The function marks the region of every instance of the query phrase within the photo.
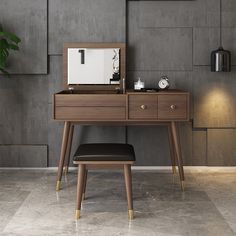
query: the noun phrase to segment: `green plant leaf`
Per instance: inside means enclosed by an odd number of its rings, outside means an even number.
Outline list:
[[[17,45],[13,44],[9,44],[9,48],[13,50],[19,50],[19,47]]]
[[[17,45],[20,41],[21,42],[20,38],[18,37],[14,34],[8,32],[2,31],[0,31],[0,36],[5,37],[13,42],[15,42]]]
[[[8,75],[9,78],[9,73],[4,69],[0,67],[0,71],[4,74]]]
[[[0,42],[0,55],[7,57],[9,54],[9,48],[10,48],[8,43],[6,39],[1,39]]]
[[[2,53],[0,53],[0,66],[4,67],[6,62],[6,60],[8,56],[9,55],[6,55]]]
[[[2,74],[7,74],[9,77],[9,73],[6,70],[6,62],[9,55],[9,51],[12,50],[19,50],[18,44],[21,42],[20,38],[18,37],[14,34],[4,31],[2,26],[0,23],[0,72],[4,73]]]

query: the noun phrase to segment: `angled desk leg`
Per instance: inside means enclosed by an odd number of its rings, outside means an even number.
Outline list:
[[[172,173],[175,174],[176,174],[176,155],[174,146],[173,141],[173,137],[171,129],[171,124],[169,124],[168,127],[168,135],[170,150],[171,161],[172,167]]]
[[[67,146],[66,155],[65,162],[64,171],[65,175],[68,173],[70,161],[71,150],[73,137],[74,129],[74,125],[72,124],[70,125],[69,134]]]
[[[65,158],[67,148],[69,132],[71,124],[70,122],[66,121],[65,120],[63,135],[62,141],[61,150],[60,158],[58,168],[57,178],[56,191],[58,191],[60,190],[60,186],[61,180],[63,169]]]
[[[171,124],[171,129],[173,137],[173,139],[175,150],[176,155],[177,159],[177,162],[179,173],[181,184],[181,188],[183,192],[184,190],[184,174],[182,158],[181,149],[180,141],[179,136],[178,130],[176,122],[172,121]]]

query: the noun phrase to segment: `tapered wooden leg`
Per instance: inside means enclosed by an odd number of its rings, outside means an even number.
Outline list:
[[[132,190],[132,182],[131,169],[131,165],[129,164],[125,164],[124,167],[124,171],[125,181],[127,197],[128,207],[128,216],[130,220],[133,219],[134,216],[133,211],[133,207]]]
[[[78,171],[78,175],[77,190],[77,194],[76,211],[76,216],[75,214],[76,219],[79,219],[80,218],[80,214],[82,198],[83,191],[84,185],[85,169],[85,165],[83,164],[79,164]]]
[[[171,125],[168,125],[168,135],[170,148],[170,152],[172,167],[172,173],[175,174],[176,172],[176,154],[174,148],[173,142],[173,138],[171,130]]]
[[[181,189],[184,190],[184,175],[183,164],[182,160],[181,147],[180,143],[178,130],[176,124],[176,122],[171,122],[171,129],[173,137],[173,139],[177,161],[179,172],[180,179],[181,183]]]
[[[74,125],[72,124],[71,123],[70,127],[68,140],[66,153],[66,157],[64,169],[64,173],[67,174],[69,169],[70,159],[71,151],[73,136],[74,129]]]
[[[60,190],[60,186],[61,180],[63,169],[65,157],[67,147],[69,132],[70,126],[70,122],[68,122],[66,121],[64,125],[63,139],[62,140],[61,151],[59,163],[58,168],[57,178],[56,191],[58,191]]]
[[[88,170],[87,169],[85,170],[84,179],[83,192],[82,196],[82,200],[85,200],[85,196],[86,188],[87,180]]]

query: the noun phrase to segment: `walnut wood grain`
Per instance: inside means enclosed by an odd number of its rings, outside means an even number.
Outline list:
[[[183,95],[178,94],[178,95],[169,94],[167,95],[158,95],[158,119],[171,119],[176,120],[183,119],[187,119],[188,115],[188,96],[183,94]]]
[[[125,107],[115,107],[117,106],[109,107],[97,107],[99,106],[93,107],[71,107],[65,106],[63,107],[56,107],[55,114],[55,119],[66,120],[92,120],[96,121],[103,120],[125,120]]]
[[[90,124],[95,123],[99,124],[102,120],[105,124],[117,122],[122,122],[129,125],[143,123],[154,123],[168,121],[185,121],[189,120],[189,93],[178,91],[170,91],[166,92],[159,92],[150,94],[148,93],[140,93],[114,94],[66,94],[61,92],[54,95],[54,119],[58,120],[79,121]]]
[[[128,119],[157,119],[157,95],[148,94],[138,95],[129,95],[128,98]]]
[[[90,94],[56,94],[55,97],[55,106],[73,106],[71,107],[78,106],[90,107],[99,106],[106,106],[110,107],[115,106],[113,107],[120,106],[126,106],[126,95],[118,94],[108,94],[104,95]]]

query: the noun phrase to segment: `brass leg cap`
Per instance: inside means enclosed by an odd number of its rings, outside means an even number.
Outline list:
[[[176,167],[174,166],[172,166],[172,173],[175,174],[176,174]]]
[[[59,191],[60,189],[60,187],[61,181],[57,181],[56,186],[56,191]]]
[[[134,218],[134,214],[133,210],[128,210],[128,216],[129,220],[132,220]]]
[[[181,188],[183,192],[185,190],[184,181],[181,181]]]
[[[76,210],[75,218],[78,219],[80,219],[80,210]]]

